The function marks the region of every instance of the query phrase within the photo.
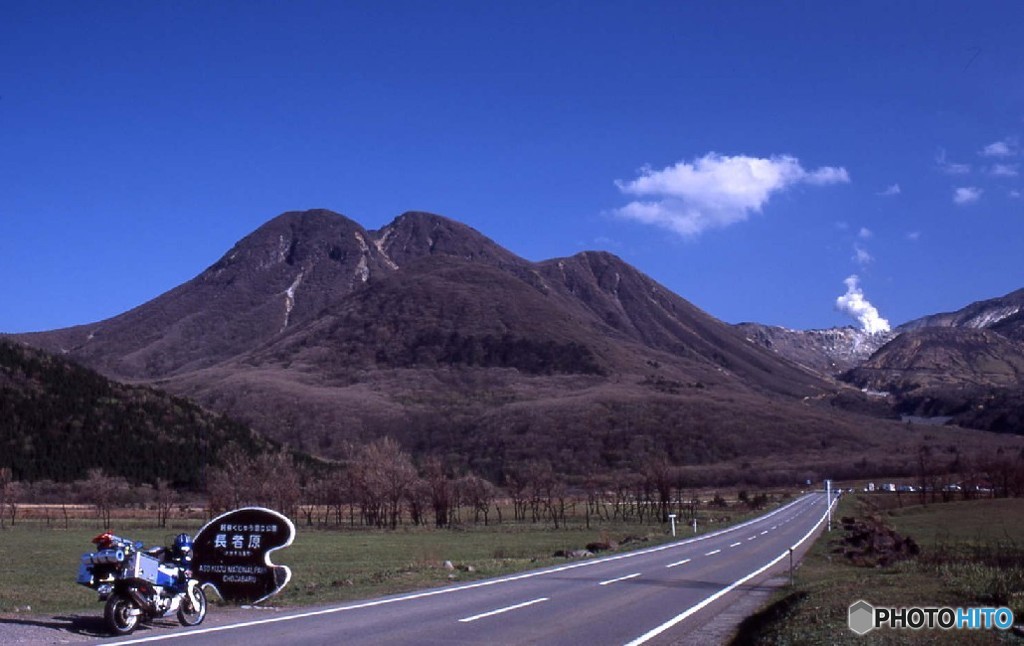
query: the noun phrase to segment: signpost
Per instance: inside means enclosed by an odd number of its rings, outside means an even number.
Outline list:
[[[831,533],[832,519],[832,507],[831,482],[830,478],[825,480],[826,490],[827,514],[828,518],[827,531]]]
[[[210,584],[226,600],[258,603],[277,593],[286,586],[291,576],[289,567],[272,564],[269,553],[292,544],[296,529],[289,518],[273,510],[256,507],[249,507],[230,511],[213,519],[200,529],[194,540],[193,573],[203,585]]]

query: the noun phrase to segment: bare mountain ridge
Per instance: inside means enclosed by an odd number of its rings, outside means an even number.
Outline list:
[[[998,328],[1003,324],[1002,332],[1005,336],[1009,332],[1020,327],[1020,318],[1015,316],[1024,310],[1024,289],[1020,289],[1001,297],[974,302],[957,311],[926,316],[901,325],[895,330],[902,332],[931,327],[966,328],[981,329]]]
[[[1018,386],[1024,376],[1024,348],[996,332],[987,329],[934,327],[917,329],[900,335],[877,352],[866,362],[848,373],[847,378],[862,387],[901,393],[924,387],[944,385],[949,386],[974,386],[1000,388]]]
[[[888,394],[890,405],[898,413],[916,418],[932,418],[975,428],[1003,432],[1024,433],[1024,373],[1021,360],[1024,355],[1024,289],[1003,296],[972,303],[956,311],[922,317],[901,325],[889,333],[869,334],[851,328],[799,331],[748,323],[738,325],[749,340],[826,376],[831,376],[865,389]]]
[[[771,326],[755,323],[741,323],[736,326],[749,341],[772,351],[824,376],[833,376],[860,365],[886,343],[894,338],[897,334],[889,332],[870,334],[852,327],[809,330],[794,330],[777,326]]]
[[[1002,297],[973,303],[957,311],[924,317],[896,328],[901,333],[865,362],[841,375],[842,380],[864,388],[890,393],[895,408],[904,415],[948,419],[953,423],[970,427],[1001,432],[1024,434],[1024,290],[1019,290]]]
[[[976,329],[990,329],[1013,341],[1024,341],[1024,288],[1001,297],[975,302],[957,311],[925,316],[900,325],[890,332],[872,334],[850,327],[815,330],[795,330],[756,323],[742,323],[735,325],[750,341],[823,375],[837,376],[864,363],[886,344],[903,334],[929,328]]]
[[[387,269],[381,253],[371,244],[359,244],[371,236],[357,224],[327,211],[290,212],[275,218],[236,244],[227,254],[197,277],[124,314],[100,322],[56,331],[21,336],[25,341],[48,350],[67,353],[75,359],[110,376],[123,379],[146,380],[203,368],[244,352],[281,333],[290,326],[315,317],[323,307],[351,292],[369,272]],[[300,289],[304,296],[299,300],[295,296]]]
[[[946,419],[961,426],[1008,433],[1024,434],[1024,345],[990,329],[967,327],[924,327],[905,332],[881,349],[864,364],[845,373],[843,379],[859,387],[890,393],[895,408],[902,414],[916,417]]]
[[[400,321],[434,330],[469,324],[490,326],[480,334],[536,336],[542,334],[564,337],[596,333],[726,369],[749,370],[761,387],[790,389],[758,375],[783,373],[806,395],[823,384],[786,363],[744,346],[733,331],[609,253],[590,252],[534,264],[511,253],[469,227],[440,216],[417,212],[405,213],[380,231],[369,231],[345,217],[325,210],[285,213],[257,229],[196,278],[127,313],[99,323],[21,337],[45,349],[63,352],[116,378],[145,380],[162,379],[212,366],[269,345],[286,344],[300,329],[344,311],[374,306],[374,313],[363,326],[395,327]],[[477,313],[454,312],[449,296],[459,303],[457,283],[475,292],[462,306]],[[440,307],[402,318],[402,309],[429,300]],[[533,312],[520,311],[523,299],[536,305]]]
[[[440,453],[498,478],[512,463],[545,458],[571,474],[628,467],[645,456],[662,455],[681,465],[763,465],[757,477],[802,466],[845,464],[850,450],[878,451],[887,461],[900,459],[891,449],[915,438],[893,439],[887,423],[850,414],[827,404],[839,394],[844,401],[861,396],[855,390],[829,381],[746,340],[736,329],[713,318],[609,253],[591,252],[536,263],[519,258],[467,226],[429,213],[407,213],[375,232],[337,214],[319,210],[284,214],[256,230],[196,278],[127,313],[99,323],[20,337],[30,344],[65,353],[111,377],[152,384],[243,420],[273,439],[331,458],[343,455],[348,442],[392,434],[419,453]]]

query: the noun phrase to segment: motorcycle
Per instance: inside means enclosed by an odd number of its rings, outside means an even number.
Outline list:
[[[204,620],[207,609],[207,599],[204,591],[190,570],[192,541],[186,533],[178,535],[170,548],[158,547],[144,551],[142,542],[131,541],[106,532],[92,539],[98,551],[82,554],[77,583],[98,591],[100,601],[105,601],[104,614],[105,623],[115,635],[128,635],[140,624],[174,612],[182,626],[196,626]]]

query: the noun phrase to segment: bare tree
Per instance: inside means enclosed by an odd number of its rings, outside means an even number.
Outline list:
[[[10,513],[10,521],[12,526],[14,525],[17,511],[17,506],[19,495],[19,483],[13,479],[13,474],[10,468],[5,467],[0,469],[0,530],[4,527],[6,513]]]
[[[157,512],[157,518],[159,527],[163,528],[167,526],[167,522],[178,496],[176,491],[172,488],[170,482],[161,478],[158,478],[154,487],[153,494]]]
[[[335,524],[340,525],[342,521],[343,509],[346,503],[351,503],[353,499],[351,484],[351,480],[348,474],[340,470],[334,470],[327,477],[324,482],[325,490],[325,503],[328,507],[329,511],[333,512],[335,519]]]
[[[102,527],[106,528],[110,527],[112,510],[115,501],[116,485],[114,479],[106,475],[101,468],[88,469],[86,480],[83,484],[84,488],[83,494],[86,500],[95,507],[98,519]]]
[[[302,477],[300,512],[305,516],[307,526],[318,525],[326,525],[329,519],[330,511],[328,500],[330,483],[328,475],[320,477],[316,474],[307,472]],[[323,516],[319,515],[323,511]]]
[[[233,446],[221,452],[221,462],[219,466],[208,469],[206,486],[211,512],[227,510],[238,508],[253,500],[254,494],[254,484],[251,480],[253,460],[237,447]]]
[[[647,461],[644,475],[646,482],[645,490],[652,490],[658,495],[658,509],[661,522],[668,523],[671,504],[671,497],[674,479],[674,470],[666,458],[660,456]]]
[[[433,509],[436,527],[445,527],[450,525],[451,520],[450,516],[452,508],[454,483],[447,473],[440,459],[435,456],[431,456],[426,461],[422,470],[432,509]]]
[[[513,503],[514,521],[526,520],[527,499],[527,495],[529,487],[529,482],[528,477],[523,468],[520,467],[508,470],[505,475],[506,489]]]
[[[403,451],[395,440],[386,437],[363,447],[357,454],[351,472],[353,483],[360,499],[365,522],[380,526],[389,525],[394,529],[398,525],[402,504],[418,477],[409,454]]]
[[[244,480],[249,482],[254,491],[255,503],[276,509],[286,516],[295,517],[302,492],[300,477],[292,456],[284,451],[273,453],[261,453],[250,464],[249,472]]]
[[[474,510],[474,522],[478,524],[482,515],[485,526],[489,524],[489,515],[491,507],[497,495],[497,490],[495,486],[484,478],[470,474],[459,480],[459,488],[463,494],[465,500]]]
[[[260,454],[251,458],[239,449],[232,447],[222,453],[220,466],[208,470],[207,489],[211,511],[232,509],[254,504],[273,508],[288,516],[294,517],[298,511],[298,505],[302,495],[301,478],[292,456],[284,451]]]

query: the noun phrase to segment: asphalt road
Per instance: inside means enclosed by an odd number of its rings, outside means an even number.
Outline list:
[[[826,514],[826,495],[813,493],[752,521],[722,531],[651,548],[466,584],[329,607],[283,614],[240,623],[137,635],[112,643],[145,643],[160,641],[194,644],[347,644],[417,644],[547,644],[586,645],[659,644],[679,642],[730,603],[743,589],[789,567],[789,547],[796,546],[797,557],[821,528]]]

